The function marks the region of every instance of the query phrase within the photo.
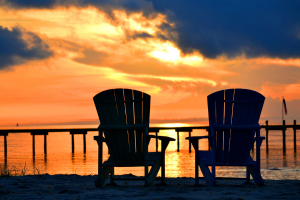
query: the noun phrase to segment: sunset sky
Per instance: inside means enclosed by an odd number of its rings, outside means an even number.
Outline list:
[[[0,126],[19,124],[54,123],[90,121],[98,120],[92,97],[103,90],[114,88],[132,88],[151,94],[151,119],[178,120],[208,118],[206,96],[218,90],[233,88],[245,88],[261,92],[266,98],[262,114],[263,119],[281,119],[282,107],[282,96],[286,99],[288,112],[287,123],[300,119],[300,1],[275,0],[271,1],[261,0],[242,1],[238,0],[225,1],[219,0],[202,1],[176,0],[169,1],[153,0],[76,0],[72,1],[54,0],[0,0]]]

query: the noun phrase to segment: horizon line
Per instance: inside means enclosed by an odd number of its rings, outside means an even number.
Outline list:
[[[99,120],[97,119],[87,119],[83,120],[74,121],[56,122],[50,122],[48,123],[40,122],[24,123],[24,124],[17,122],[13,124],[12,123],[8,124],[1,124],[0,127],[12,126],[16,126],[16,124],[23,126],[37,126],[56,125],[89,125],[100,124]],[[208,118],[206,117],[204,118],[154,118],[150,119],[150,124],[157,123],[178,123],[197,122],[208,122]],[[260,121],[265,120],[274,120],[278,121],[279,119],[281,122],[281,117],[260,117]],[[286,117],[286,121],[287,119],[291,120],[294,120],[290,117]]]

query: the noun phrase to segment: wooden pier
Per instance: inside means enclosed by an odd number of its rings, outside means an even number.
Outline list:
[[[4,158],[7,159],[7,140],[8,134],[13,133],[30,133],[32,136],[32,150],[33,158],[35,155],[35,136],[40,135],[44,136],[44,154],[47,155],[47,135],[51,132],[69,132],[71,136],[72,146],[72,154],[75,151],[74,136],[79,134],[83,135],[83,153],[86,154],[86,134],[90,131],[98,131],[98,128],[89,128],[85,129],[14,129],[0,130],[0,136],[4,136]],[[300,125],[297,125],[295,119],[293,124],[287,125],[284,119],[281,125],[269,125],[268,120],[264,124],[266,125],[261,125],[261,128],[264,128],[266,131],[266,149],[268,153],[269,147],[269,132],[275,130],[282,130],[282,137],[283,151],[286,152],[286,128],[293,128],[294,152],[297,148],[296,140],[297,142],[296,132],[300,127]],[[177,138],[177,152],[180,152],[180,147],[179,134],[184,132],[188,132],[191,138],[193,130],[201,129],[205,130],[209,133],[209,126],[198,126],[196,127],[150,127],[149,132],[155,133],[156,137],[160,130],[175,130]],[[158,151],[158,142],[156,138],[156,151]],[[189,142],[189,151],[191,154],[191,145]]]
[[[286,125],[285,119],[284,121],[283,119],[282,125],[270,125],[268,124],[268,120],[265,121],[266,125],[261,125],[261,128],[265,128],[266,132],[266,149],[268,152],[269,143],[268,145],[269,137],[269,131],[274,130],[281,130],[282,132],[282,145],[284,153],[286,150],[286,129],[289,128],[293,128],[293,135],[294,151],[298,150],[297,149],[297,145],[296,143],[297,139],[296,134],[297,129],[300,129],[300,125],[298,125],[296,124],[296,120],[293,121],[295,122],[291,125]]]

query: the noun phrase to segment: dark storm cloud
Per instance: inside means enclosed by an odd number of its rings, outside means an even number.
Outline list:
[[[128,12],[136,12],[143,11],[145,15],[147,15],[153,12],[152,8],[151,3],[144,0],[0,0],[0,4],[2,1],[2,4],[15,8],[46,8],[50,9],[59,6],[69,7],[70,6],[84,7],[93,6],[108,13],[108,14],[112,16],[111,11],[115,9],[122,9],[127,11]]]
[[[0,26],[0,70],[10,66],[20,64],[26,61],[26,60],[43,59],[50,57],[53,53],[45,43],[38,36],[33,33],[23,30],[19,27],[15,27],[11,30]]]
[[[56,0],[4,0],[5,3],[9,5],[14,7],[21,8],[48,8],[52,7],[56,4]]]
[[[268,1],[264,0],[238,1],[239,0],[231,1],[216,0],[204,1],[168,1],[152,0],[154,8],[157,12],[172,13],[168,15],[169,22],[176,22],[176,27],[175,29],[178,34],[177,45],[186,53],[198,50],[206,57],[211,58],[215,58],[220,55],[224,54],[231,58],[245,53],[246,57],[257,57],[264,56],[286,58],[291,58],[300,57],[300,17],[299,13],[300,7],[300,1],[288,1],[280,0]]]
[[[149,1],[135,0],[81,0],[75,1],[49,0],[45,1],[31,0],[11,0],[9,4],[15,7],[22,7],[26,8],[30,7],[51,8],[56,5],[67,6],[73,5],[82,7],[93,6],[108,13],[108,15],[113,17],[111,11],[114,9],[122,9],[128,12],[136,12],[143,11],[145,16],[152,16],[149,14],[161,13],[166,14],[168,19],[169,25],[167,23],[160,27],[162,32],[155,36],[164,40],[168,39],[174,41],[184,53],[189,53],[195,50],[200,51],[205,57],[214,58],[221,55],[225,55],[231,58],[244,54],[248,57],[259,57],[263,56],[284,58],[282,59],[300,57],[300,1],[292,0],[274,0],[270,1],[264,0],[253,0],[249,1],[231,0],[226,1],[222,0],[212,0],[208,1],[204,0],[190,1],[175,0],[169,1],[153,0]],[[171,23],[175,23],[175,27],[170,26]],[[165,34],[167,30],[170,34]],[[171,33],[176,33],[176,37]]]

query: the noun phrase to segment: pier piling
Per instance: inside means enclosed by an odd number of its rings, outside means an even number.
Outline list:
[[[4,157],[7,158],[7,135],[4,135]]]
[[[47,135],[44,135],[44,154],[47,154]]]
[[[35,135],[32,135],[32,149],[33,157],[35,157]]]
[[[156,152],[158,152],[158,139],[156,138]],[[155,132],[156,137],[158,135],[158,132]]]
[[[179,138],[179,131],[177,131],[177,152],[179,152],[179,145],[180,147]]]
[[[72,135],[72,153],[74,153],[74,134],[70,134]]]
[[[85,155],[86,151],[86,134],[83,134],[83,141],[84,149],[83,150]]]
[[[283,120],[283,125],[282,129],[283,137],[283,151],[286,152],[286,127],[285,120]]]
[[[189,153],[191,153],[191,143],[189,139]],[[189,131],[189,137],[191,137],[191,131]]]
[[[179,142],[179,132],[189,132],[189,137],[191,137],[191,133],[193,129],[191,128],[176,128],[175,130],[177,133],[177,152],[179,152],[179,148],[180,150],[179,145],[180,145]],[[191,154],[191,143],[189,139],[189,151]]]
[[[75,149],[74,140],[74,135],[77,134],[83,134],[83,152],[86,153],[86,137],[87,131],[83,130],[71,130],[70,133],[72,136],[72,152],[73,154]]]
[[[6,160],[7,156],[7,140],[8,132],[6,131],[1,131],[0,129],[0,136],[4,136],[4,157]]]
[[[35,155],[35,135],[43,135],[44,137],[44,154],[47,154],[47,138],[48,132],[46,131],[31,131],[32,139],[32,148],[33,158]]]
[[[268,137],[269,133],[268,126],[268,120],[266,120],[265,124],[266,122],[266,129],[265,127],[266,133],[266,151],[268,152],[269,149],[267,148],[269,147],[268,142]]]
[[[296,120],[294,120],[293,133],[294,131],[294,139],[293,137],[294,141],[294,151],[298,150],[297,149],[296,142],[297,139],[296,138],[296,129],[297,131],[296,124]]]

